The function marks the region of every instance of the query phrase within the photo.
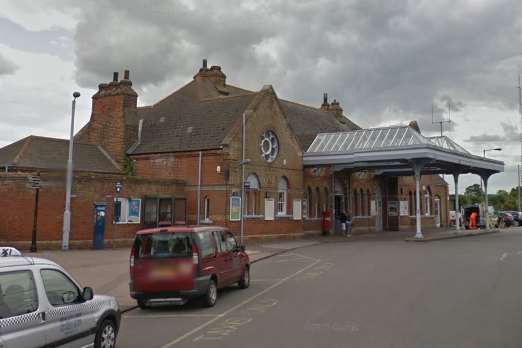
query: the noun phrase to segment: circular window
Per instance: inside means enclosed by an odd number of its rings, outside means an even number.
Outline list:
[[[274,132],[270,131],[265,131],[261,136],[260,148],[263,159],[268,162],[273,162],[276,158],[278,154],[279,147],[278,140]]]

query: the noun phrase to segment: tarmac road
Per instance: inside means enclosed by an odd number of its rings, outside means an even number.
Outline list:
[[[370,239],[347,243],[326,243],[301,249],[264,260],[253,265],[251,288],[244,290],[228,289],[221,292],[216,306],[210,309],[200,308],[196,302],[180,307],[161,307],[143,311],[136,309],[124,314],[117,347],[359,347],[522,347],[522,231],[518,229],[491,235],[423,243],[407,243],[401,240]]]

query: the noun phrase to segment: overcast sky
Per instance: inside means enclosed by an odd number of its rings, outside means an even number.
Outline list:
[[[516,165],[520,155],[517,77],[522,64],[522,0],[417,1],[319,0],[217,1],[178,1],[156,0],[149,3],[133,0],[79,1],[57,0],[0,0],[0,147],[30,134],[60,137],[68,136],[71,93],[77,89],[83,94],[78,103],[77,130],[86,123],[90,115],[91,97],[99,83],[109,81],[113,72],[129,68],[141,105],[152,103],[190,81],[205,57],[213,65],[221,65],[229,83],[255,90],[271,83],[280,97],[319,107],[324,92],[337,99],[353,121],[366,128],[418,120],[423,134],[437,134],[439,125],[432,125],[432,104],[435,111],[435,119],[448,118],[448,104],[452,124],[445,124],[445,133],[475,154],[482,154],[482,148],[502,147],[504,151],[487,153],[492,157],[506,162],[506,173],[494,175],[490,186],[494,190],[516,186]],[[477,176],[464,177],[462,187],[479,182]]]

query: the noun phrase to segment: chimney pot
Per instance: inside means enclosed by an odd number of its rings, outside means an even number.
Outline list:
[[[118,72],[113,72],[113,82],[118,82]]]
[[[328,103],[328,95],[329,94],[325,93],[323,95],[323,105],[327,105]]]
[[[124,70],[124,78],[125,80],[129,80],[130,78],[130,71],[128,70]]]
[[[207,58],[203,59],[203,64],[202,65],[203,69],[207,69],[207,59],[205,59]]]

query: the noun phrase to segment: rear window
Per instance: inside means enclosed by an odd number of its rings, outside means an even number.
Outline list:
[[[167,233],[147,234],[137,236],[134,246],[135,250],[135,257],[140,258],[171,258],[192,256],[192,243],[190,234],[182,233],[175,233],[165,232]]]

